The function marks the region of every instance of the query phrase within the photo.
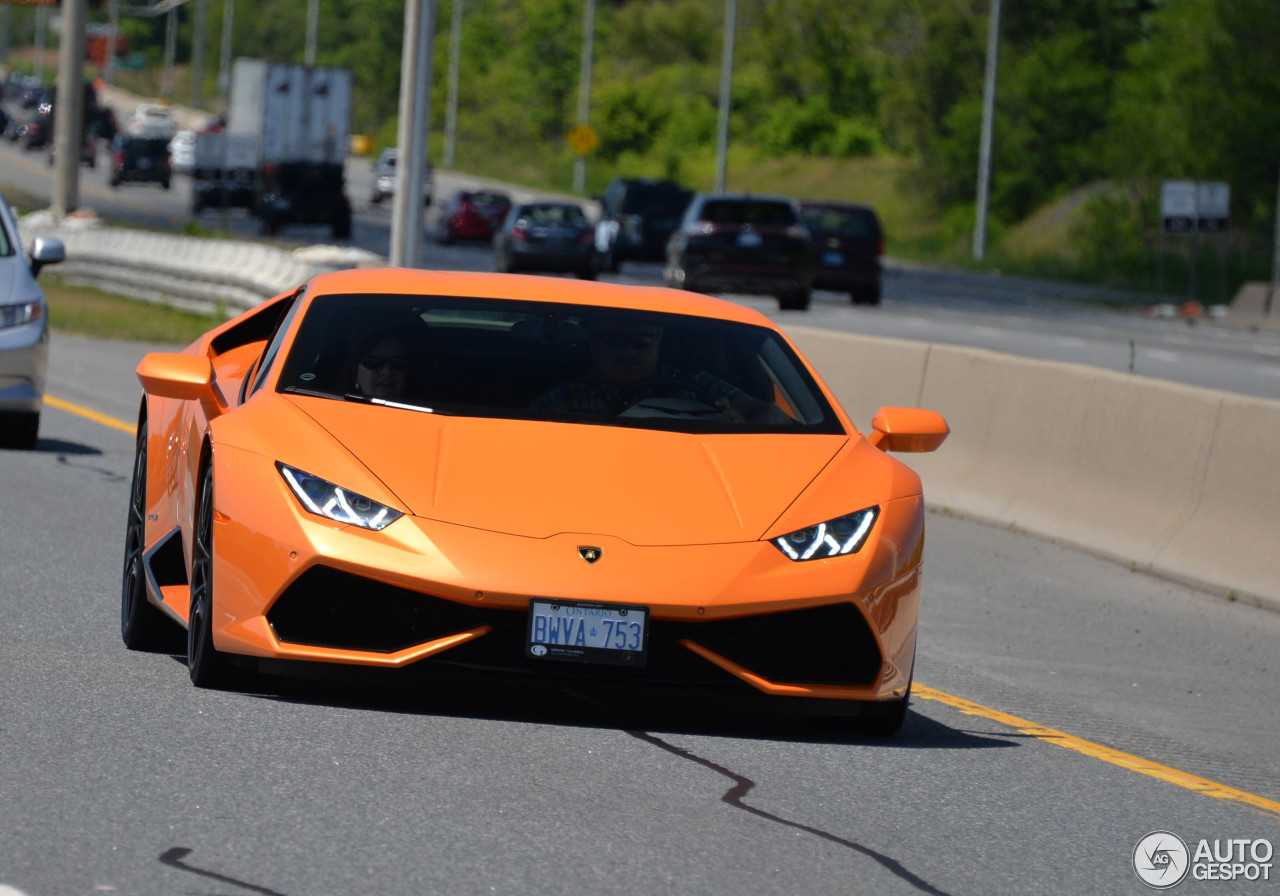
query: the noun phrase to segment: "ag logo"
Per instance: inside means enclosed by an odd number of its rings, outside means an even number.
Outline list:
[[[1133,866],[1136,874],[1143,883],[1155,889],[1165,889],[1173,887],[1182,881],[1188,873],[1190,855],[1186,843],[1176,834],[1157,830],[1143,837],[1135,847],[1133,854]]]
[[[589,546],[578,546],[578,554],[589,564],[593,564],[601,558],[602,554],[602,549],[597,547]]]

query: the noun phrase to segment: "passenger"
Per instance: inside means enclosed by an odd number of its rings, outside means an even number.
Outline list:
[[[704,371],[688,372],[669,364],[659,364],[663,332],[662,326],[640,320],[613,317],[586,322],[587,339],[592,365],[587,373],[554,387],[533,400],[530,409],[542,412],[604,415],[619,414],[636,401],[648,396],[676,396],[712,403],[723,418],[738,422],[767,423],[792,423],[792,419],[776,405],[753,397],[737,387]]]

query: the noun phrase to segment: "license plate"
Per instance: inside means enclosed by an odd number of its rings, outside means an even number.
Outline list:
[[[751,232],[745,232],[738,235],[737,240],[739,246],[746,247],[759,247],[762,243],[762,237],[759,233]]]
[[[627,606],[589,602],[534,599],[530,603],[526,656],[536,659],[547,659],[625,665],[642,668],[646,661],[648,608],[641,606]]]
[[[845,257],[843,253],[832,251],[827,251],[822,254],[821,260],[822,266],[833,267],[842,267],[845,261]]]

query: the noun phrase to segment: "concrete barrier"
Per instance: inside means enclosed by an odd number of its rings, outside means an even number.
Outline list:
[[[958,346],[921,344],[790,327],[787,334],[811,358],[858,426],[865,430],[877,405],[898,404],[936,409],[946,417],[953,433],[937,453],[902,457],[923,477],[928,504],[973,518],[1055,539],[1152,573],[1167,576],[1212,591],[1280,609],[1280,402],[1256,399],[1077,365],[1040,361]]]

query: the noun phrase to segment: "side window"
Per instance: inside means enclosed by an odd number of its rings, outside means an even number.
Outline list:
[[[287,312],[280,319],[269,341],[266,349],[256,368],[252,387],[248,391],[245,397],[249,397],[261,388],[272,367],[281,347],[283,336],[301,304],[299,300],[302,294],[300,288],[289,301],[290,306]]]

